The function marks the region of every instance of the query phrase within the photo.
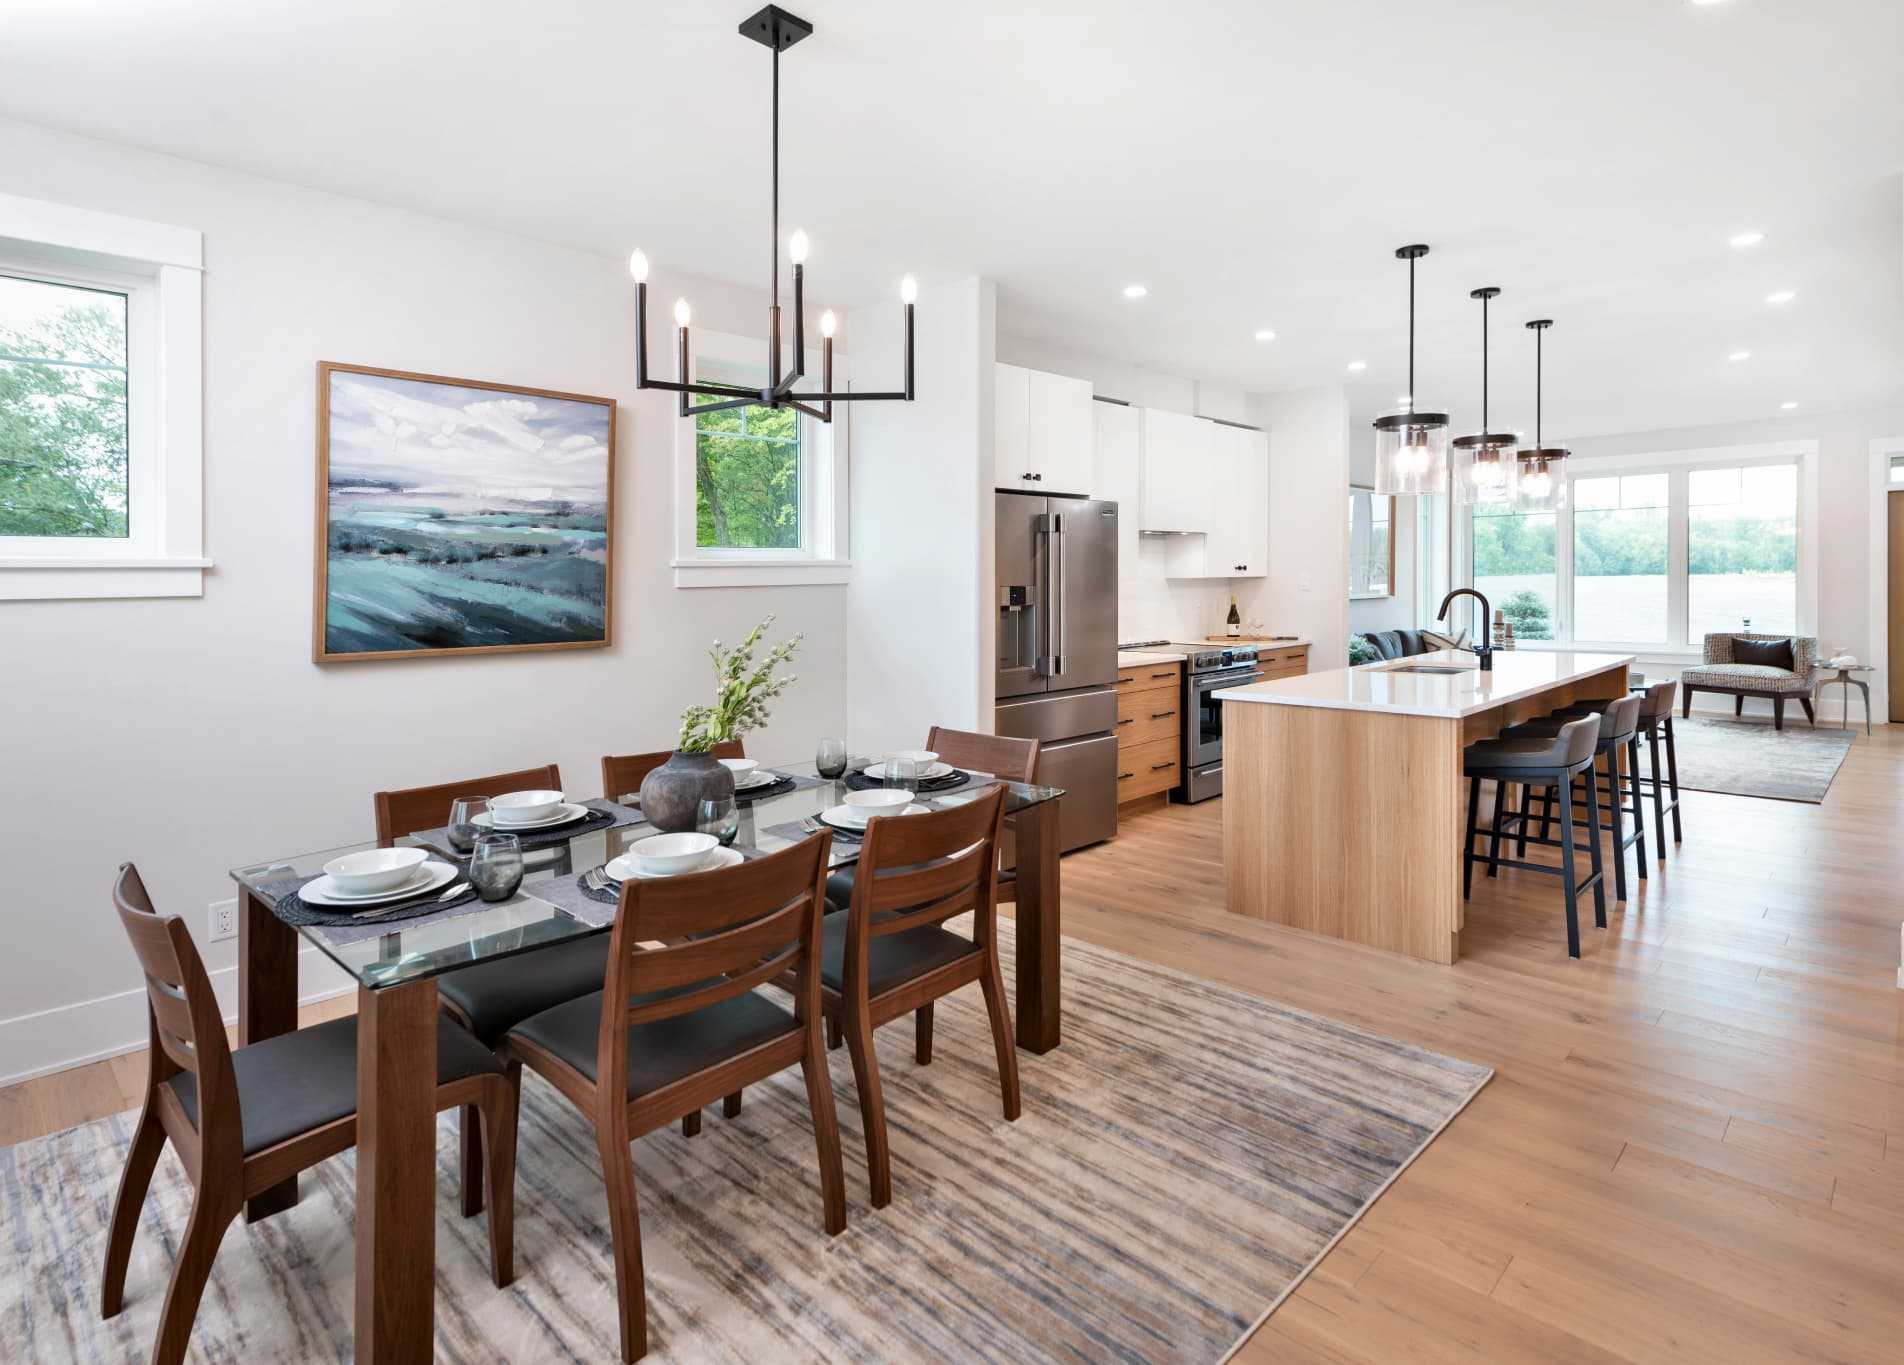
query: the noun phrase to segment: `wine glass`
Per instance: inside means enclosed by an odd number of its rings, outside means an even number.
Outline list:
[[[476,837],[483,832],[483,827],[476,823],[475,816],[489,811],[489,800],[484,796],[466,796],[455,799],[452,804],[447,827],[447,836],[453,848],[460,853],[468,853],[472,850]]]
[[[520,840],[515,834],[485,832],[475,838],[468,873],[469,879],[484,902],[495,903],[505,901],[515,895],[523,880],[524,864]]]
[[[846,771],[848,760],[847,750],[844,740],[836,737],[822,737],[818,742],[816,753],[816,770],[819,776],[831,780],[838,780]]]
[[[713,835],[723,847],[731,845],[737,836],[740,820],[739,810],[735,798],[728,796],[720,796],[701,800],[698,804],[696,829],[700,832]]]

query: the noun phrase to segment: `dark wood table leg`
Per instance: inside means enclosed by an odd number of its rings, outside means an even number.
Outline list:
[[[1013,817],[1016,827],[1016,1039],[1019,1047],[1034,1053],[1047,1053],[1060,1043],[1060,914],[1058,801],[1046,801],[1019,811]]]
[[[358,1362],[431,1362],[433,1349],[436,1139],[437,991],[433,977],[377,990],[358,987],[358,1107],[356,1205],[355,1357]]]
[[[298,936],[295,929],[278,918],[269,908],[240,885],[238,895],[239,952],[238,956],[239,1044],[245,1046],[287,1033],[297,1028],[298,974]],[[299,1196],[298,1178],[294,1176],[253,1196],[245,1205],[246,1223],[256,1222],[297,1204]]]

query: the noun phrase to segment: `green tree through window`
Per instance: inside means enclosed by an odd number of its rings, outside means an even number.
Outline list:
[[[797,412],[750,405],[696,417],[696,514],[698,547],[730,549],[797,549],[802,545],[801,510],[801,431]],[[703,376],[718,382],[758,382],[723,375]]]
[[[0,536],[124,538],[127,534],[127,332],[125,296],[109,292],[0,276]]]

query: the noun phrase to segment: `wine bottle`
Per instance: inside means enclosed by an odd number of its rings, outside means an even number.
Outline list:
[[[1241,620],[1234,594],[1231,601],[1227,617],[1226,629],[1228,637],[1235,638],[1241,635]]]

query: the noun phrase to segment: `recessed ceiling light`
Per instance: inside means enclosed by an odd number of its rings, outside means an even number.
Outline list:
[[[1767,303],[1776,305],[1788,303],[1796,299],[1795,291],[1786,289],[1773,292],[1765,297]]]
[[[1358,373],[1367,370],[1367,361],[1355,360],[1348,363],[1346,368],[1350,372]]]
[[[1745,248],[1755,246],[1763,242],[1765,237],[1764,232],[1753,230],[1738,233],[1729,238],[1729,245],[1735,248]]]
[[[1751,352],[1747,350],[1741,350],[1730,353],[1727,358],[1730,362],[1741,362],[1747,360],[1751,357]]]
[[[1253,335],[1255,340],[1259,342],[1265,342],[1274,340],[1277,334],[1271,329],[1263,328],[1255,331]]]
[[[1693,5],[1703,7],[1716,5],[1727,2],[1725,0],[1690,0]]]
[[[1781,410],[1788,411],[1797,409],[1800,405],[1795,401],[1786,401],[1781,404]]]
[[[1122,292],[1127,299],[1140,299],[1146,296],[1148,292],[1146,285],[1138,283],[1126,285]]]

